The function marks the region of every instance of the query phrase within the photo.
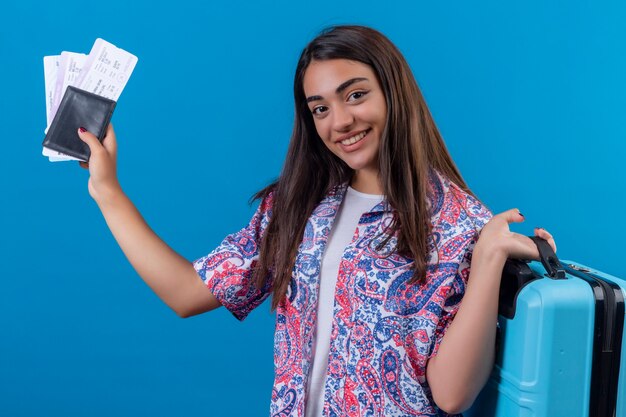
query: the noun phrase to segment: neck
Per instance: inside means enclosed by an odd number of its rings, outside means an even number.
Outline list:
[[[357,191],[368,194],[383,195],[383,191],[378,175],[378,170],[360,170],[355,172],[353,176],[351,181],[350,186]]]

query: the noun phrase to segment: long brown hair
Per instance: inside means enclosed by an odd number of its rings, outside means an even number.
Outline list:
[[[451,158],[410,69],[402,54],[389,39],[376,30],[361,26],[335,26],[324,31],[307,45],[300,57],[294,78],[295,122],[284,166],[278,180],[257,193],[255,198],[263,198],[273,192],[272,216],[260,246],[260,258],[255,270],[256,285],[262,286],[271,278],[272,306],[274,310],[285,295],[291,279],[298,247],[301,242],[307,220],[316,206],[331,188],[349,181],[354,172],[340,159],[328,150],[317,133],[311,113],[307,105],[303,85],[304,74],[311,62],[335,59],[347,59],[369,65],[377,76],[385,96],[387,107],[386,126],[382,135],[378,157],[380,179],[386,200],[394,210],[394,220],[386,236],[397,235],[397,252],[414,260],[414,275],[410,283],[422,282],[425,278],[428,252],[428,237],[431,230],[430,215],[427,205],[428,177],[431,169],[435,169],[467,192],[468,188]]]

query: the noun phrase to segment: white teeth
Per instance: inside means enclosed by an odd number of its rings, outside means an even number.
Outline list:
[[[359,141],[365,136],[367,132],[365,131],[362,132],[350,138],[341,141],[341,144],[346,145],[350,145],[355,143]]]

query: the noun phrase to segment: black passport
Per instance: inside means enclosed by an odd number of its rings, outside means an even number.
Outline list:
[[[83,161],[88,161],[90,156],[90,148],[78,136],[77,130],[82,127],[97,136],[100,141],[104,139],[116,102],[89,92],[70,86],[68,86],[54,118],[42,144],[48,148],[77,158]]]

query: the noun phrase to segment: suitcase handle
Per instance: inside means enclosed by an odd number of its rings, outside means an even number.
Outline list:
[[[510,319],[514,318],[516,310],[516,302],[517,296],[523,287],[533,281],[541,277],[532,271],[525,261],[514,259],[508,259],[503,268],[502,276],[499,295],[499,314]],[[565,271],[558,258],[550,245],[544,239],[534,236],[530,239],[537,245],[541,261],[548,277],[552,279],[565,279]]]
[[[558,258],[552,248],[547,242],[546,240],[536,236],[529,237],[537,246],[541,261],[546,271],[549,278],[556,279],[566,279],[565,271]]]

